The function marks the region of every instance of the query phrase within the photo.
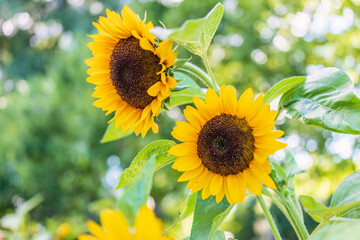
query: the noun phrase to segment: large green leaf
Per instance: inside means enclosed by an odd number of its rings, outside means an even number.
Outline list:
[[[326,226],[322,228],[317,232],[309,237],[309,240],[337,240],[341,239],[346,240],[358,240],[360,235],[360,223],[350,222],[344,222],[340,223],[334,223]]]
[[[283,108],[287,109],[287,111],[293,118],[298,119],[309,125],[337,132],[351,134],[360,134],[360,99],[353,93],[353,83],[347,74],[341,70],[336,68],[326,68],[313,75],[307,77],[305,81],[299,84],[283,95],[280,102]]]
[[[176,157],[168,153],[168,151],[176,142],[169,140],[158,140],[149,144],[142,149],[132,161],[129,167],[121,174],[119,183],[116,189],[122,188],[132,183],[135,179],[141,172],[149,158],[154,155],[155,157],[155,171],[167,165],[173,161]]]
[[[229,213],[232,207],[227,201],[225,197],[221,202],[217,204],[214,195],[202,201],[201,193],[197,193],[197,197],[195,206],[194,217],[193,223],[191,231],[190,240],[207,240],[212,238],[216,232],[217,228],[219,227],[221,223]]]
[[[310,196],[302,195],[300,196],[299,197],[299,201],[300,200],[304,208],[304,209],[315,221],[320,222],[324,219],[333,214],[331,210],[321,203],[316,200],[312,197]]]
[[[306,77],[300,76],[294,76],[296,77],[292,77],[284,79],[280,81],[270,88],[266,93],[263,100],[264,104],[268,104],[281,95],[285,93],[296,86],[304,81],[305,81]]]
[[[155,155],[152,155],[144,164],[143,168],[141,169],[140,174],[136,178],[133,184],[125,189],[122,196],[119,199],[117,203],[117,207],[126,217],[129,222],[133,225],[137,214],[140,207],[146,204],[149,195],[152,187],[152,180],[155,169]]]
[[[103,143],[105,143],[121,139],[130,135],[133,133],[133,130],[128,130],[127,132],[123,132],[122,129],[123,128],[115,129],[115,121],[112,121],[107,127],[103,136],[100,142]]]
[[[321,203],[309,196],[300,196],[300,200],[308,214],[313,217],[314,220],[319,222],[324,221],[333,220],[333,216],[335,220],[341,218],[341,220],[345,220],[358,219],[360,218],[359,210],[360,206],[360,195],[359,191],[360,185],[360,172],[356,172],[346,178],[338,187],[332,197],[330,207],[326,207]]]
[[[206,55],[210,44],[220,22],[224,11],[224,7],[219,3],[203,18],[186,21],[180,28],[174,29],[167,39],[173,40],[186,48],[195,54],[200,56],[204,58]]]
[[[349,176],[343,180],[336,190],[332,197],[330,205],[332,207],[344,206],[353,204],[357,202],[359,203],[359,204],[350,209],[349,209],[342,213],[337,215],[338,216],[349,218],[355,218],[360,219],[360,190],[359,192],[360,186],[360,171],[357,171]]]

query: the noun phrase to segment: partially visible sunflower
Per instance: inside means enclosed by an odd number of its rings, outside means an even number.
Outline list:
[[[84,62],[91,68],[86,72],[90,75],[87,79],[88,82],[97,85],[93,97],[100,98],[93,103],[97,107],[101,108],[109,114],[115,112],[114,116],[109,122],[115,120],[115,128],[122,127],[122,131],[134,130],[136,135],[140,134],[144,137],[150,128],[156,133],[158,132],[158,126],[154,121],[153,114],[158,115],[162,103],[170,94],[171,89],[177,85],[176,80],[172,77],[167,75],[167,69],[174,64],[177,56],[172,50],[173,41],[164,41],[157,44],[155,41],[155,36],[149,32],[153,27],[152,22],[144,23],[126,4],[121,12],[121,16],[114,11],[106,10],[107,17],[99,17],[99,23],[93,23],[100,33],[90,36],[94,41],[87,45],[92,51],[93,57]]]
[[[115,240],[119,239],[124,240],[169,240],[173,239],[173,238],[164,234],[163,224],[162,224],[161,220],[157,218],[153,211],[146,206],[142,206],[139,210],[139,212],[135,219],[134,228],[131,227],[125,217],[121,212],[114,210],[106,209],[101,211],[100,218],[101,226],[90,219],[87,223],[88,227],[92,235],[84,234],[78,236],[78,240]]]
[[[269,105],[263,103],[263,94],[260,94],[254,102],[252,88],[247,89],[237,101],[235,90],[231,87],[221,86],[219,97],[214,90],[210,89],[205,94],[206,103],[194,96],[194,103],[197,109],[189,106],[183,111],[188,122],[177,121],[176,126],[172,132],[173,137],[184,143],[173,146],[168,152],[178,157],[172,167],[177,170],[184,172],[177,181],[188,181],[188,187],[193,192],[197,192],[202,189],[202,198],[205,199],[215,194],[217,203],[221,201],[225,194],[229,203],[241,203],[245,197],[247,188],[252,194],[261,195],[261,183],[271,188],[276,189],[274,182],[269,176],[271,169],[266,156],[273,154],[278,150],[285,148],[286,144],[275,140],[285,133],[280,130],[274,130],[276,111],[270,110]]]

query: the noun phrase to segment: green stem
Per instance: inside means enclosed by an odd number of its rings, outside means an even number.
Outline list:
[[[280,210],[285,216],[288,220],[291,225],[295,231],[298,237],[299,238],[300,238],[296,226],[287,211],[287,210],[283,204],[279,196],[277,195],[271,194],[267,188],[265,187],[263,187],[262,191],[264,195],[268,196],[273,202]]]
[[[277,193],[285,207],[287,211],[290,218],[289,220],[292,221],[294,228],[299,238],[299,239],[304,240],[308,239],[309,235],[309,234],[303,222],[300,218],[296,209],[295,209],[293,201],[290,200],[286,198],[283,194],[276,190],[275,192]]]
[[[262,193],[270,198],[273,202],[281,211],[286,217],[288,219],[290,219],[290,217],[287,212],[283,204],[282,203],[280,198],[276,195],[271,194],[269,190],[265,187],[262,188]]]
[[[211,87],[212,85],[212,81],[210,77],[201,69],[195,65],[189,62],[188,62],[183,65],[177,68],[176,70],[182,71],[190,74],[196,78],[197,79],[193,79],[202,87]]]
[[[204,57],[202,57],[205,66],[207,71],[210,76],[212,83],[212,88],[216,91],[218,92],[219,88],[215,79],[215,77],[211,69],[208,59],[207,55]]]
[[[276,240],[280,240],[282,239],[273,219],[271,214],[264,200],[261,195],[256,197],[263,210],[264,214],[266,217],[269,223],[273,233]]]

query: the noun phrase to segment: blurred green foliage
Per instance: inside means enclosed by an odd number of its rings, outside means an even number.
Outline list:
[[[89,217],[95,219],[102,207],[112,207],[121,191],[114,193],[122,170],[129,166],[130,162],[140,149],[152,141],[159,139],[171,139],[170,130],[174,125],[174,118],[180,118],[179,109],[173,110],[171,114],[161,114],[159,135],[149,134],[144,138],[131,136],[116,142],[99,144],[109,119],[103,112],[92,105],[92,86],[85,81],[87,67],[83,61],[91,56],[86,44],[91,40],[85,35],[96,32],[91,23],[105,13],[105,9],[120,10],[124,4],[129,4],[142,18],[147,11],[147,19],[160,26],[159,20],[169,28],[179,27],[187,19],[203,17],[218,1],[165,0],[139,1],[48,0],[1,0],[0,5],[0,197],[0,218],[39,192],[45,200],[31,212],[31,218],[43,224],[54,234],[61,222],[69,222],[73,228],[69,238],[86,231],[85,222]],[[323,67],[335,66],[344,70],[351,76],[356,85],[359,81],[360,63],[360,36],[359,1],[336,1],[304,0],[300,1],[266,0],[246,1],[224,0],[225,9],[224,16],[209,51],[210,61],[219,84],[233,84],[239,93],[251,86],[256,93],[268,90],[273,84],[286,77],[309,74]],[[358,168],[356,164],[360,157],[359,137],[334,134],[307,126],[280,115],[278,127],[285,131],[285,139],[289,145],[288,150],[292,152],[301,168],[310,170],[294,179],[298,192],[315,196],[317,200],[327,201],[342,179]],[[178,221],[177,207],[184,202],[188,192],[185,184],[175,182],[179,174],[168,166],[155,173],[152,195],[156,203],[156,211],[168,227]],[[270,239],[269,231],[265,232],[260,212],[253,198],[249,197],[243,205],[239,205],[220,228],[231,232],[239,239],[263,238]],[[280,225],[280,230],[286,238],[293,239],[295,235],[281,213],[274,206],[272,210]],[[169,230],[186,238],[189,228],[176,224]],[[191,55],[180,47],[178,57],[187,58]],[[316,225],[307,215],[305,221],[311,229]],[[348,155],[338,150],[345,144],[348,148]],[[275,153],[274,160],[282,160],[285,156]],[[193,57],[192,62],[201,65],[199,57]],[[308,26],[305,30],[300,26]]]

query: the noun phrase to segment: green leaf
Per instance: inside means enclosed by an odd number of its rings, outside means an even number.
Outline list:
[[[119,199],[117,203],[117,208],[124,214],[131,225],[133,225],[138,211],[141,206],[146,204],[149,195],[152,187],[152,180],[155,169],[155,155],[152,155],[146,162],[144,165],[140,175],[139,174],[133,184],[125,189],[123,195]]]
[[[189,216],[194,212],[196,199],[196,194],[191,194],[191,195],[187,197],[185,204],[180,204],[179,209],[182,209],[178,211],[179,216],[179,219],[183,219]],[[186,206],[183,206],[184,205]]]
[[[285,160],[280,163],[282,165],[280,165],[273,161],[270,162],[272,167],[275,171],[271,171],[271,175],[279,189],[280,190],[284,189],[288,191],[288,192],[295,189],[293,189],[292,181],[294,177],[298,174],[302,173],[305,171],[299,169],[297,164],[293,156],[289,151],[285,150],[286,154],[286,156]]]
[[[228,215],[234,206],[235,205],[230,205],[224,212],[218,215],[214,218],[212,227],[209,235],[209,239],[213,239],[213,237],[220,231],[217,231],[218,228]]]
[[[299,195],[299,200],[300,200],[305,210],[315,221],[320,222],[325,218],[327,218],[330,213],[331,215],[331,211],[327,207],[310,196],[301,195],[300,197]]]
[[[357,202],[359,203],[359,204],[354,207],[350,209],[347,209],[346,212],[337,215],[338,217],[353,218],[360,218],[360,190],[359,192],[360,186],[360,171],[358,171],[354,173],[345,178],[337,188],[335,192],[332,197],[330,205],[332,207],[337,207],[347,205],[351,205]]]
[[[211,239],[212,240],[226,240],[225,232],[223,231],[217,231]]]
[[[190,240],[207,240],[212,238],[217,229],[221,223],[229,213],[232,207],[225,198],[218,204],[216,202],[215,196],[212,196],[202,201],[201,193],[197,193],[197,197],[196,201],[193,224],[191,231]]]
[[[112,121],[107,127],[103,136],[100,142],[103,143],[105,143],[121,139],[130,135],[133,133],[133,130],[128,130],[127,132],[123,132],[122,129],[123,128],[115,129],[115,121]]]
[[[292,77],[284,79],[280,81],[273,86],[268,90],[264,96],[263,102],[264,104],[268,104],[281,95],[285,93],[296,86],[304,81],[305,81],[306,77],[300,76],[294,76],[296,77]]]
[[[171,68],[172,72],[173,71],[179,68],[180,67],[181,67],[188,62],[191,61],[192,57],[190,55],[190,58],[186,59],[177,59],[174,64]]]
[[[155,171],[165,166],[174,161],[176,157],[168,153],[168,151],[171,147],[175,145],[175,142],[170,140],[159,140],[151,143],[144,147],[137,155],[132,161],[129,167],[121,174],[119,183],[116,190],[124,187],[132,183],[135,179],[141,172],[149,158],[155,154]]]
[[[307,77],[305,81],[293,88],[282,96],[280,103],[294,119],[301,119],[305,124],[341,133],[354,134],[360,134],[360,99],[353,93],[353,83],[347,74],[341,70],[336,68],[326,68],[313,75]]]
[[[355,209],[359,208],[360,201],[355,201],[347,204],[335,206],[327,207],[325,206],[321,203],[317,201],[310,196],[301,195],[299,198],[305,210],[314,220],[318,222],[331,220],[332,217],[337,216],[339,217],[346,216],[346,218],[349,218],[347,214],[349,210]]]
[[[223,15],[224,7],[219,3],[203,18],[186,21],[180,28],[174,29],[172,33],[167,38],[178,43],[186,48],[195,54],[200,56],[204,58],[206,56],[209,46]]]
[[[187,86],[187,88],[183,90],[171,93],[170,98],[170,106],[172,107],[193,103],[193,97],[196,96],[202,99],[204,99],[205,95],[204,93],[198,85],[190,78],[185,74],[178,72],[176,72],[175,77],[177,79],[181,78],[185,80],[178,83],[178,86]]]
[[[337,240],[341,239],[348,240],[358,240],[360,235],[360,223],[350,222],[342,222],[340,223],[334,223],[323,227],[317,232],[309,237],[309,240]]]

